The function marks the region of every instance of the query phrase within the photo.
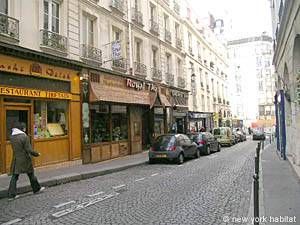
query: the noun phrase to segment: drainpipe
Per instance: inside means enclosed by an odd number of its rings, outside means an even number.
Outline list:
[[[286,159],[286,131],[285,114],[285,100],[284,91],[282,90],[280,90],[281,100],[282,117],[282,156],[285,161]]]
[[[279,92],[276,92],[274,99],[275,110],[276,124],[275,131],[276,137],[276,141],[277,151],[280,151],[279,133],[279,125],[280,121],[279,120],[279,116],[278,99]]]
[[[129,0],[127,5],[128,9],[128,22],[129,38],[129,68],[130,66],[129,70],[131,74],[129,75],[133,75],[134,74],[133,61],[132,44],[132,24],[131,7],[131,0]]]

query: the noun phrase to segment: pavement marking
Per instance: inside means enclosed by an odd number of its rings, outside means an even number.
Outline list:
[[[114,189],[118,189],[122,188],[126,186],[127,185],[124,184],[120,185],[112,187]]]
[[[66,202],[53,206],[55,208],[60,208],[60,207],[64,206],[75,203],[75,202],[73,199],[72,201]]]
[[[15,219],[1,224],[2,225],[9,225],[22,221],[22,219],[18,218]]]
[[[145,180],[145,177],[137,179],[134,181],[136,182],[140,181]]]
[[[88,207],[97,203],[116,196],[119,194],[109,194],[84,202],[79,204],[71,207],[67,209],[62,210],[52,214],[50,215],[55,218],[59,218],[61,217],[80,210]]]
[[[92,194],[87,195],[88,197],[92,197],[103,194],[105,193],[102,191]]]
[[[153,173],[155,174],[151,174],[151,177],[157,176],[159,173]]]

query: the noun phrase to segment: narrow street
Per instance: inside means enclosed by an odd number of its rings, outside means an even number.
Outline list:
[[[256,141],[249,140],[231,147],[223,147],[220,152],[187,161],[182,165],[167,163],[160,163],[152,165],[147,164],[111,174],[90,179],[49,188],[43,193],[35,195],[25,194],[12,202],[5,199],[0,200],[0,223],[16,220],[14,224],[201,224],[206,225],[227,224],[223,222],[223,216],[236,217],[247,216],[250,203]]]

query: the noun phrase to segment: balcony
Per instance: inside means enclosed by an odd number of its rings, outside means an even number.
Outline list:
[[[19,21],[16,19],[0,13],[0,35],[4,36],[11,40],[19,41]]]
[[[95,47],[84,44],[82,44],[81,47],[81,57],[85,60],[90,60],[95,62],[98,63],[102,64],[102,51],[99,49],[95,48]]]
[[[176,14],[180,15],[180,7],[179,3],[175,0],[174,1],[174,10]]]
[[[176,47],[181,50],[182,48],[183,42],[182,44],[182,39],[178,38],[176,38]]]
[[[124,0],[111,0],[111,2],[110,6],[112,10],[113,11],[118,14],[121,14],[122,16],[126,13],[123,12],[125,11]]]
[[[57,33],[55,33],[51,31],[45,30],[41,30],[41,47],[53,50],[64,53],[66,53],[68,48],[68,42],[67,37],[65,37]]]
[[[143,26],[143,14],[135,8],[132,8],[132,20],[135,24],[139,26]]]
[[[139,62],[134,62],[134,71],[135,75],[141,76],[142,77],[146,77],[147,75],[147,66]]]
[[[156,80],[161,81],[162,79],[162,74],[161,70],[160,70],[155,67],[151,68],[151,70],[152,78]]]
[[[182,88],[186,88],[186,82],[184,78],[182,77],[178,77],[178,87]]]
[[[173,86],[174,86],[174,74],[170,73],[171,72],[166,72],[165,76],[166,74],[166,81],[168,85]]]
[[[159,34],[159,26],[157,22],[152,19],[150,21],[150,32],[155,35],[158,36]]]
[[[127,63],[126,59],[114,59],[116,60],[112,60],[112,69],[115,70],[123,72],[126,72],[127,70]]]
[[[165,30],[165,41],[171,44],[171,32],[169,30]]]

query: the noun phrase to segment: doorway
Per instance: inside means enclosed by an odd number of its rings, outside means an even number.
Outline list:
[[[6,105],[5,104],[3,113],[4,117],[1,124],[1,130],[3,131],[3,135],[1,135],[1,149],[0,147],[1,153],[1,158],[2,164],[1,168],[0,168],[2,173],[6,173],[9,172],[11,162],[12,158],[12,147],[10,141],[11,132],[13,127],[14,123],[18,122],[23,124],[24,125],[26,129],[24,130],[26,134],[28,134],[31,138],[31,106],[20,106],[10,105]]]

